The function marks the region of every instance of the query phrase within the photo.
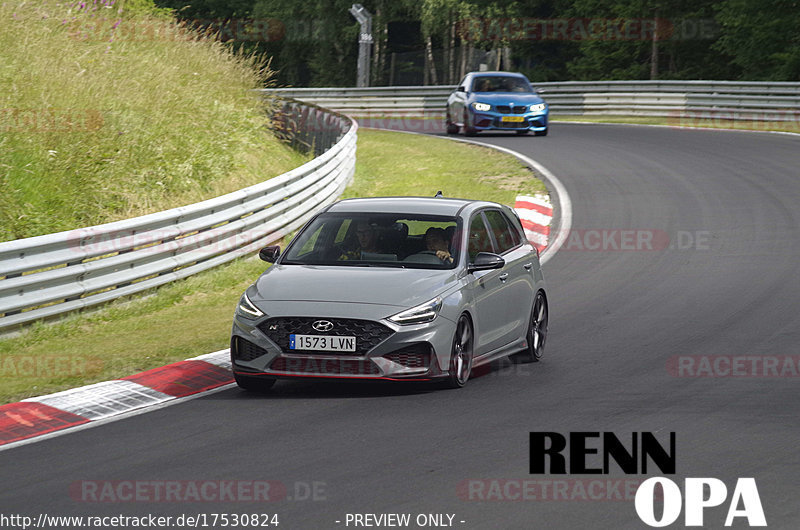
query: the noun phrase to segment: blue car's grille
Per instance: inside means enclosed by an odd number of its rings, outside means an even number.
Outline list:
[[[496,106],[497,112],[504,114],[523,114],[526,112],[527,106],[523,105],[517,106],[512,107],[507,105],[500,105]]]
[[[303,353],[349,355],[363,355],[394,333],[389,327],[373,321],[353,319],[308,317],[281,317],[270,319],[262,323],[257,327],[286,353]],[[297,350],[289,350],[289,338],[290,334],[339,336],[356,336],[356,352],[329,352]],[[330,331],[323,333],[313,329],[312,324],[320,320],[326,320],[334,324]]]

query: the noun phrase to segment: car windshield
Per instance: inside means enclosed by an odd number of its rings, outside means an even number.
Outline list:
[[[315,218],[289,245],[280,263],[285,264],[394,267],[436,269],[449,269],[457,266],[460,225],[455,217],[429,215],[342,213],[325,213]]]
[[[473,92],[504,92],[531,93],[533,91],[529,83],[523,78],[511,76],[479,76],[474,79],[473,84]]]

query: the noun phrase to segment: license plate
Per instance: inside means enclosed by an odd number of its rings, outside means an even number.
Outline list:
[[[354,352],[356,349],[356,337],[352,336],[322,336],[310,335],[290,334],[289,339],[289,349],[296,350],[335,351]]]
[[[505,116],[501,117],[501,122],[522,122],[524,121],[524,117],[520,116]]]

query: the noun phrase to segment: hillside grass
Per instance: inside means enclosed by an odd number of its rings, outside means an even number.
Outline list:
[[[11,0],[0,4],[2,60],[0,64],[0,242],[123,219],[217,196],[267,179],[302,164],[306,159],[276,139],[270,131],[263,103],[249,90],[262,85],[272,74],[258,58],[235,55],[226,44],[180,29],[166,11],[154,8],[149,0],[69,2]]]
[[[123,376],[228,347],[230,329],[234,310],[240,296],[268,265],[255,257],[248,257],[142,294],[115,301],[96,311],[74,315],[61,322],[34,325],[17,336],[0,338],[0,404]],[[439,190],[452,197],[489,199],[512,205],[517,193],[529,194],[545,190],[544,185],[513,157],[490,149],[427,136],[360,129],[355,180],[345,193],[346,197],[385,195],[432,195]]]

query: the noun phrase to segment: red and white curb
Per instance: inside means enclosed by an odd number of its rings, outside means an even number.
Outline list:
[[[550,226],[553,216],[553,208],[550,202],[549,196],[544,194],[537,194],[533,196],[517,196],[515,202],[514,208],[520,219],[527,237],[530,242],[538,249],[540,253],[547,247],[550,233]]]
[[[175,363],[116,380],[106,381],[53,394],[31,398],[15,403],[0,406],[0,447],[84,424],[106,420],[112,417],[176,400],[233,383],[229,353],[226,349]]]

